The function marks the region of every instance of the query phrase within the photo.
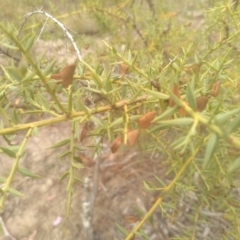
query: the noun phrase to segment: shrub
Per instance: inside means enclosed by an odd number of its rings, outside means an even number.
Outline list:
[[[231,225],[226,231],[215,235],[227,239],[239,239],[239,213],[238,176],[240,165],[239,151],[240,147],[239,127],[240,121],[238,70],[239,32],[237,1],[230,3],[220,1],[211,7],[207,1],[201,8],[208,7],[207,11],[198,10],[199,17],[197,21],[187,22],[188,14],[194,14],[191,10],[179,12],[169,9],[168,4],[155,1],[146,1],[144,6],[139,3],[124,6],[124,2],[107,6],[86,1],[82,7],[83,11],[91,13],[94,19],[95,31],[103,35],[110,31],[113,37],[104,41],[105,47],[83,58],[78,46],[79,41],[75,41],[70,31],[63,23],[44,11],[40,10],[28,14],[19,31],[13,24],[0,24],[2,52],[18,64],[9,63],[2,68],[0,94],[1,104],[0,108],[1,116],[0,133],[7,145],[1,147],[1,152],[16,160],[8,176],[2,179],[0,205],[2,210],[8,193],[18,196],[23,195],[11,186],[16,171],[27,177],[41,177],[29,169],[23,168],[20,161],[24,154],[27,143],[32,135],[37,135],[38,128],[69,121],[71,128],[71,136],[54,144],[52,148],[68,147],[67,151],[61,153],[59,158],[68,158],[70,168],[59,178],[67,181],[68,203],[67,210],[69,215],[75,183],[82,184],[83,180],[76,175],[76,170],[95,166],[95,155],[101,155],[103,142],[110,142],[109,151],[116,153],[122,145],[129,149],[137,145],[146,154],[153,156],[164,152],[167,165],[167,174],[171,180],[167,181],[159,176],[155,176],[156,182],[144,181],[145,190],[157,192],[158,197],[146,213],[138,209],[138,217],[128,216],[128,222],[138,222],[130,233],[118,224],[118,228],[126,236],[125,240],[133,239],[136,234],[148,239],[143,227],[146,222],[154,223],[153,213],[159,208],[164,217],[171,219],[182,210],[177,207],[182,198],[191,205],[192,212],[188,217],[192,223],[191,228],[184,232],[181,239],[198,238],[199,224],[208,222],[211,214],[220,213]],[[44,31],[50,21],[54,22],[63,32],[72,48],[70,63],[66,61],[58,70],[56,60],[50,61],[43,55],[34,57],[34,46],[42,36],[52,37]],[[32,19],[42,19],[43,16],[46,21],[36,27],[26,28],[26,24]],[[12,143],[18,132],[25,132],[25,136],[19,146]],[[90,146],[78,145],[88,136],[91,140]],[[26,123],[25,115],[33,116],[32,121]],[[165,139],[166,133],[170,133],[171,144]]]

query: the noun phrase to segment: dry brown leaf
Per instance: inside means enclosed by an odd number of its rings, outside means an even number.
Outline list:
[[[133,147],[135,143],[139,136],[140,132],[139,130],[132,130],[134,131],[130,131],[127,133],[128,143],[130,147]]]
[[[82,130],[80,136],[80,142],[82,142],[85,138],[86,137],[89,130],[88,122],[87,124],[86,122],[82,128]]]
[[[74,74],[76,67],[76,65],[74,64],[70,64],[72,65],[69,65],[65,67],[58,73],[52,75],[51,78],[58,80],[63,80],[58,83],[61,83],[66,89],[70,84],[71,86],[72,82]]]
[[[94,166],[96,163],[95,161],[89,158],[88,158],[82,154],[80,154],[80,159],[81,157],[82,163],[85,165],[83,166],[89,167],[89,168]]]
[[[155,112],[149,112],[147,113],[137,120],[139,127],[143,129],[148,129],[150,127],[151,123],[154,118],[156,114]]]
[[[112,153],[114,153],[118,150],[121,145],[122,141],[122,137],[117,137],[112,144],[110,148]]]
[[[132,216],[125,216],[124,218],[125,222],[131,224],[131,223],[135,223],[140,220],[139,219],[139,218]]]
[[[174,84],[172,91],[173,94],[180,99],[180,93],[178,85],[175,83]],[[176,104],[172,98],[170,97],[169,101],[169,105],[170,107],[174,107]]]
[[[218,96],[218,95],[220,91],[221,85],[221,81],[217,81],[213,86],[213,88],[210,94],[210,95],[214,97]]]
[[[196,98],[197,111],[202,112],[205,108],[208,102],[209,98],[205,96],[201,96]]]

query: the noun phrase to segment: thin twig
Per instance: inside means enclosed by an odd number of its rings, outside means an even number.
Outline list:
[[[41,10],[36,10],[38,11],[34,11],[29,13],[25,15],[25,19],[26,17],[27,19],[36,14],[40,14],[44,15],[48,18],[49,18],[53,21],[60,27],[72,44],[74,48],[75,52],[76,51],[78,58],[78,60],[82,62],[82,58],[80,52],[80,51],[77,46],[75,41],[74,41],[73,37],[69,32],[65,26],[59,21],[51,15],[50,14],[46,12]]]
[[[5,236],[12,240],[17,240],[15,238],[11,236],[11,235],[8,231],[2,218],[1,216],[0,218],[0,223],[3,230]]]
[[[119,165],[121,166],[125,165],[130,161],[136,156],[139,154],[136,152],[134,152],[130,154],[124,158],[125,159],[120,162],[118,161],[104,163],[101,167],[101,169],[103,169],[115,166],[115,165]]]
[[[90,206],[91,216],[93,215],[93,211],[96,197],[97,196],[98,188],[99,171],[100,167],[100,161],[99,157],[96,157],[95,160],[96,164],[95,165],[93,178],[93,182],[92,193],[90,199]]]
[[[146,48],[148,46],[148,42],[147,41],[143,36],[134,19],[127,13],[125,14],[127,14],[129,19],[131,20],[132,24],[131,24],[134,29],[139,36],[143,42]]]
[[[0,130],[0,135],[3,135],[13,133],[27,129],[31,127],[41,127],[54,124],[54,123],[58,123],[71,120],[76,118],[79,117],[83,117],[87,114],[83,111],[79,111],[81,112],[75,112],[73,113],[69,116],[61,116],[49,119],[34,122],[23,124],[16,125],[15,127],[11,127],[3,129]],[[98,114],[98,113],[110,111],[110,110],[122,108],[125,104],[133,104],[146,101],[148,97],[149,96],[145,95],[134,100],[135,101],[127,100],[123,100],[118,102],[113,105],[109,105],[88,110],[88,116],[90,116],[94,114]]]
[[[84,189],[82,205],[82,213],[81,215],[83,224],[85,231],[85,237],[89,240],[93,240],[93,232],[91,222],[91,204],[89,200],[90,191],[89,187],[90,181],[90,179],[87,175],[84,180]]]
[[[2,54],[8,57],[13,59],[18,62],[20,61],[20,58],[17,57],[12,55],[7,51],[1,48],[0,49],[0,54]]]
[[[65,24],[63,24],[51,15],[48,13],[44,11],[41,10],[35,11],[29,13],[25,15],[25,19],[27,19],[36,14],[41,14],[46,16],[48,20],[49,18],[53,21],[61,28],[64,33],[64,34],[69,40],[71,42],[76,53],[79,61],[85,65],[93,74],[95,74],[94,70],[86,63],[83,60],[80,51],[77,46],[76,42],[75,42],[73,37],[68,30],[68,28],[63,25]],[[91,92],[89,90],[88,95],[89,93],[89,99],[92,105],[95,106]],[[88,88],[90,88],[90,81],[87,80]]]
[[[18,39],[20,35],[25,24],[27,23],[29,16],[25,16],[24,20],[21,25],[18,32],[17,37]],[[42,6],[39,10],[41,11],[42,10]]]
[[[141,229],[143,225],[150,217],[158,207],[160,205],[161,205],[166,196],[167,196],[175,185],[176,183],[185,171],[186,169],[192,162],[196,156],[200,149],[201,148],[197,148],[194,152],[185,162],[182,167],[177,173],[173,180],[172,180],[170,184],[165,187],[164,190],[163,194],[159,197],[153,205],[144,216],[142,219],[136,226],[127,236],[125,239],[126,240],[132,240],[134,237],[136,232],[137,232]]]
[[[156,13],[154,4],[152,0],[147,0],[148,6],[149,4],[149,8],[154,16]]]
[[[45,27],[49,20],[49,18],[47,18],[41,29],[36,41],[38,41],[40,38],[43,32]]]

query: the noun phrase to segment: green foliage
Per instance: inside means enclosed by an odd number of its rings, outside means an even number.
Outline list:
[[[145,154],[163,153],[168,167],[167,174],[170,180],[168,183],[159,176],[155,176],[157,182],[143,181],[146,190],[157,192],[158,197],[147,212],[137,210],[140,219],[133,230],[129,232],[117,223],[117,227],[127,240],[133,239],[135,235],[150,239],[144,231],[144,224],[155,224],[154,212],[160,209],[162,216],[171,219],[166,213],[168,209],[173,209],[173,215],[181,211],[176,207],[181,196],[193,194],[198,196],[189,218],[196,225],[209,219],[201,213],[206,207],[215,212],[223,212],[224,216],[233,226],[220,237],[230,236],[234,239],[240,239],[239,224],[239,197],[235,190],[239,188],[240,150],[240,113],[239,99],[240,86],[238,78],[239,72],[238,43],[240,39],[239,10],[227,1],[219,1],[212,7],[209,0],[198,9],[206,9],[203,26],[196,29],[188,25],[187,16],[178,17],[179,11],[170,8],[170,3],[150,0],[143,3],[132,1],[116,1],[106,4],[100,1],[84,1],[73,14],[88,14],[96,25],[97,33],[102,37],[107,33],[112,36],[109,40],[105,39],[102,50],[95,49],[95,53],[87,55],[84,60],[80,57],[73,63],[76,68],[73,77],[69,77],[66,63],[61,71],[54,71],[58,64],[56,59],[49,60],[43,56],[36,58],[31,54],[39,36],[48,39],[52,37],[47,33],[40,33],[44,23],[24,23],[20,32],[15,24],[0,24],[0,47],[3,53],[7,54],[17,63],[2,67],[3,73],[0,79],[0,110],[1,116],[0,133],[7,146],[0,146],[0,153],[15,159],[13,167],[1,188],[0,208],[3,209],[8,192],[19,197],[23,194],[10,187],[16,172],[35,179],[40,176],[20,166],[19,162],[24,153],[28,140],[39,128],[67,121],[71,127],[70,137],[54,144],[51,148],[59,148],[59,158],[69,157],[69,169],[64,173],[59,173],[59,179],[67,181],[68,201],[67,211],[69,215],[75,184],[81,184],[76,172],[81,169],[92,166],[91,159],[84,155],[90,148],[93,156],[102,152],[101,145],[102,141],[112,142],[111,150],[118,151],[121,144],[130,149],[137,142]],[[192,228],[173,239],[195,239],[196,230]],[[15,146],[12,142],[15,133],[27,131],[21,145]],[[77,144],[88,135],[91,139],[88,147]],[[39,119],[26,124],[25,115],[35,116]],[[220,80],[221,88],[217,94],[212,94],[214,86]],[[168,132],[175,136],[168,142],[161,137]],[[76,52],[75,46],[83,46],[79,40],[69,40]],[[56,18],[63,22],[69,20],[70,13]],[[39,15],[31,14],[28,19],[38,19]],[[174,91],[173,86],[177,86],[180,96]],[[57,8],[52,4],[50,8],[57,13]],[[154,112],[154,119],[150,119],[148,114]],[[89,129],[87,124],[94,124],[94,129]],[[63,7],[69,1],[61,1]],[[174,106],[168,107],[171,99]],[[64,80],[71,80],[66,86]],[[132,130],[139,130],[134,136]],[[69,148],[60,152],[63,146]],[[65,34],[70,32],[65,28]]]

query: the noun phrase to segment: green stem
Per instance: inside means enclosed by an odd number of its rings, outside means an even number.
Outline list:
[[[5,184],[2,188],[1,191],[2,189],[3,194],[0,200],[0,210],[2,210],[6,197],[7,194],[9,190],[15,174],[18,169],[19,162],[22,155],[25,149],[25,147],[28,141],[29,137],[30,137],[33,130],[33,128],[30,128],[27,133],[17,153],[16,154],[16,158],[13,166]]]
[[[74,112],[69,116],[61,116],[49,119],[34,122],[30,123],[16,125],[13,127],[6,128],[0,130],[0,135],[2,135],[14,133],[27,129],[37,127],[41,127],[58,123],[74,119],[78,117],[84,116],[87,114],[83,111],[79,111],[81,112]],[[89,116],[103,112],[107,112],[110,110],[121,108],[125,105],[129,105],[145,101],[147,100],[147,96],[142,96],[133,101],[129,100],[125,100],[121,101],[118,102],[113,105],[109,105],[92,109],[88,111],[87,116]]]
[[[75,143],[74,139],[75,129],[75,123],[73,120],[72,122],[71,138],[70,145],[70,151],[71,155],[69,171],[69,179],[67,187],[68,195],[67,212],[67,216],[69,216],[70,212],[71,205],[72,199],[73,188],[74,180],[74,166],[73,168],[74,160],[74,149]]]
[[[128,144],[127,143],[127,136],[128,130],[129,118],[127,105],[124,105],[124,113],[125,117],[124,122],[124,145]]]
[[[159,197],[152,207],[150,209],[145,215],[142,219],[137,225],[128,235],[125,239],[126,240],[130,240],[134,239],[135,233],[141,229],[143,225],[150,217],[157,208],[163,201],[163,200],[173,188],[178,180],[182,175],[185,171],[186,169],[189,165],[194,159],[198,152],[199,152],[200,148],[197,148],[194,153],[194,154],[189,157],[184,164],[175,177],[167,187],[166,186],[164,192],[161,197]]]
[[[0,112],[1,114],[7,121],[11,126],[14,126],[14,124],[12,120],[11,120],[9,116],[1,106],[0,107]]]
[[[41,80],[47,91],[51,96],[55,102],[61,110],[63,113],[67,113],[66,109],[65,109],[59,101],[55,94],[52,90],[48,84],[46,79],[37,65],[30,56],[29,52],[23,47],[19,41],[12,33],[7,31],[1,24],[0,27],[3,31],[16,45],[22,53],[26,58],[27,60],[32,66],[35,70],[37,75],[38,75]]]

